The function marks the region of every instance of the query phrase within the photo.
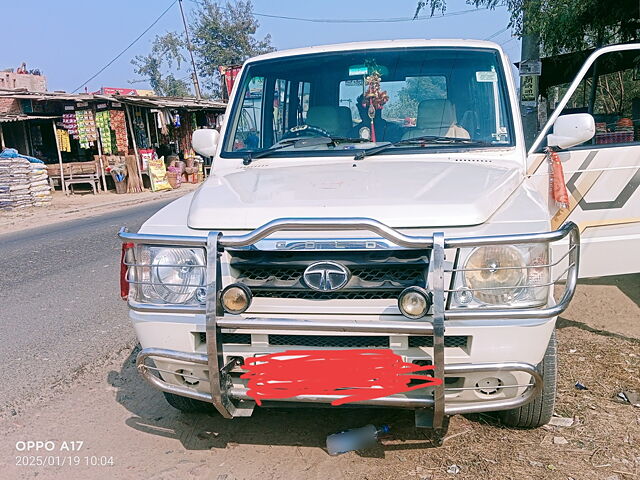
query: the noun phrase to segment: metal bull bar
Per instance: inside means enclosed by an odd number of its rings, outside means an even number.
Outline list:
[[[372,405],[383,405],[433,409],[432,427],[442,429],[445,415],[515,408],[532,400],[542,390],[542,377],[534,366],[524,363],[459,364],[445,365],[444,350],[445,321],[450,319],[465,320],[496,319],[542,319],[556,316],[566,309],[574,293],[578,277],[580,237],[578,227],[570,221],[555,231],[540,233],[474,237],[446,237],[439,232],[429,236],[408,236],[376,220],[365,218],[324,218],[318,219],[284,218],[272,221],[246,234],[240,235],[225,235],[216,231],[209,232],[206,237],[154,235],[130,233],[123,228],[118,235],[125,242],[135,244],[206,247],[207,257],[206,272],[206,305],[202,306],[131,304],[131,308],[142,311],[205,313],[206,319],[207,355],[150,348],[142,351],[137,358],[138,369],[145,379],[162,390],[209,402],[226,418],[250,415],[252,408],[244,407],[250,399],[245,389],[233,388],[229,372],[236,363],[223,364],[223,354],[220,333],[221,329],[306,330],[341,332],[434,335],[433,350],[434,376],[443,380],[441,385],[434,387],[433,398],[406,398],[393,395],[365,403]],[[430,289],[433,293],[433,314],[423,322],[401,321],[359,322],[355,320],[319,320],[264,318],[224,315],[220,302],[221,272],[219,258],[224,249],[250,246],[274,233],[284,231],[351,231],[355,230],[372,232],[400,247],[414,249],[431,249],[430,267],[432,274]],[[561,299],[554,305],[541,308],[445,309],[444,260],[444,249],[482,246],[556,242],[566,237],[569,241],[565,290]],[[444,375],[507,370],[524,372],[531,375],[533,380],[523,395],[515,398],[480,402],[476,405],[445,405]],[[151,368],[145,362],[150,356],[207,365],[209,374],[210,394],[167,383],[150,372]],[[329,403],[339,395],[305,396],[296,397],[295,401]]]

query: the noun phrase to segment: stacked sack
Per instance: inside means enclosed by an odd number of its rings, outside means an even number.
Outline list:
[[[30,192],[33,202],[33,206],[48,206],[52,200],[51,189],[49,183],[47,170],[45,165],[41,163],[30,163]]]
[[[32,206],[33,202],[30,190],[30,175],[31,169],[29,160],[21,158],[0,158],[0,208],[5,209],[11,209],[22,208]]]
[[[51,191],[48,181],[48,176],[44,164],[40,163],[30,163],[27,159],[18,157],[10,158],[0,157],[0,209],[6,210],[23,208],[33,206],[42,206],[49,205],[51,200]]]

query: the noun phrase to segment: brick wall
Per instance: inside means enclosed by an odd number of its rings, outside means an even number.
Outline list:
[[[22,109],[18,100],[9,98],[0,98],[0,114],[13,113],[22,113]]]
[[[0,72],[0,89],[25,89],[31,92],[43,92],[47,91],[46,80],[46,76],[25,74],[18,74],[11,72]]]

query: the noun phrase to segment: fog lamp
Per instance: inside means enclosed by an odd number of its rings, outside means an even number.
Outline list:
[[[251,303],[252,297],[250,289],[246,286],[242,284],[231,284],[222,290],[221,297],[221,302],[225,311],[232,314],[240,314],[247,310]]]
[[[432,295],[421,287],[413,286],[414,287],[409,287],[402,291],[398,298],[398,306],[403,315],[409,318],[415,319],[423,317],[426,315],[432,303]]]

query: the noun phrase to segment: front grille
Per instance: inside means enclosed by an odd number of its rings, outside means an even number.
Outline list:
[[[468,344],[469,337],[465,336],[445,336],[444,341],[444,346],[450,348],[466,348]],[[422,347],[433,347],[433,336],[409,336],[409,348]]]
[[[364,282],[391,283],[408,282],[412,285],[416,285],[424,282],[424,266],[415,266],[396,265],[392,266],[375,266],[350,268],[352,276]],[[276,267],[262,266],[249,269],[243,270],[242,281],[249,286],[254,282],[271,282],[276,283],[287,282],[291,282],[291,286],[295,286],[296,282],[301,282],[306,266]]]
[[[268,335],[269,345],[282,346],[325,347],[334,348],[390,348],[389,336],[313,335]],[[232,344],[251,345],[251,334],[227,333],[222,333],[220,339],[223,344]],[[469,336],[445,336],[444,342],[445,348],[467,348],[469,344]],[[433,347],[433,336],[408,336],[408,344],[409,348],[424,347]],[[206,333],[200,332],[200,343],[206,343]]]
[[[410,286],[426,286],[426,277],[428,270],[429,250],[403,250],[353,251],[283,251],[229,250],[231,275],[235,277],[234,281],[248,285],[255,297],[286,298],[313,300],[343,299],[352,300],[389,299],[396,298],[403,289]],[[342,289],[331,292],[320,292],[310,289],[305,283],[303,277],[305,269],[311,264],[324,261],[336,262],[347,268],[352,276]]]
[[[269,345],[286,345],[295,346],[318,347],[353,348],[389,348],[389,337],[385,336],[325,336],[303,335],[269,335]]]
[[[379,291],[346,291],[322,292],[311,290],[296,291],[294,290],[270,290],[261,288],[259,289],[252,289],[252,293],[254,297],[280,298],[287,299],[324,300],[365,300],[388,299],[396,297],[399,292]]]

